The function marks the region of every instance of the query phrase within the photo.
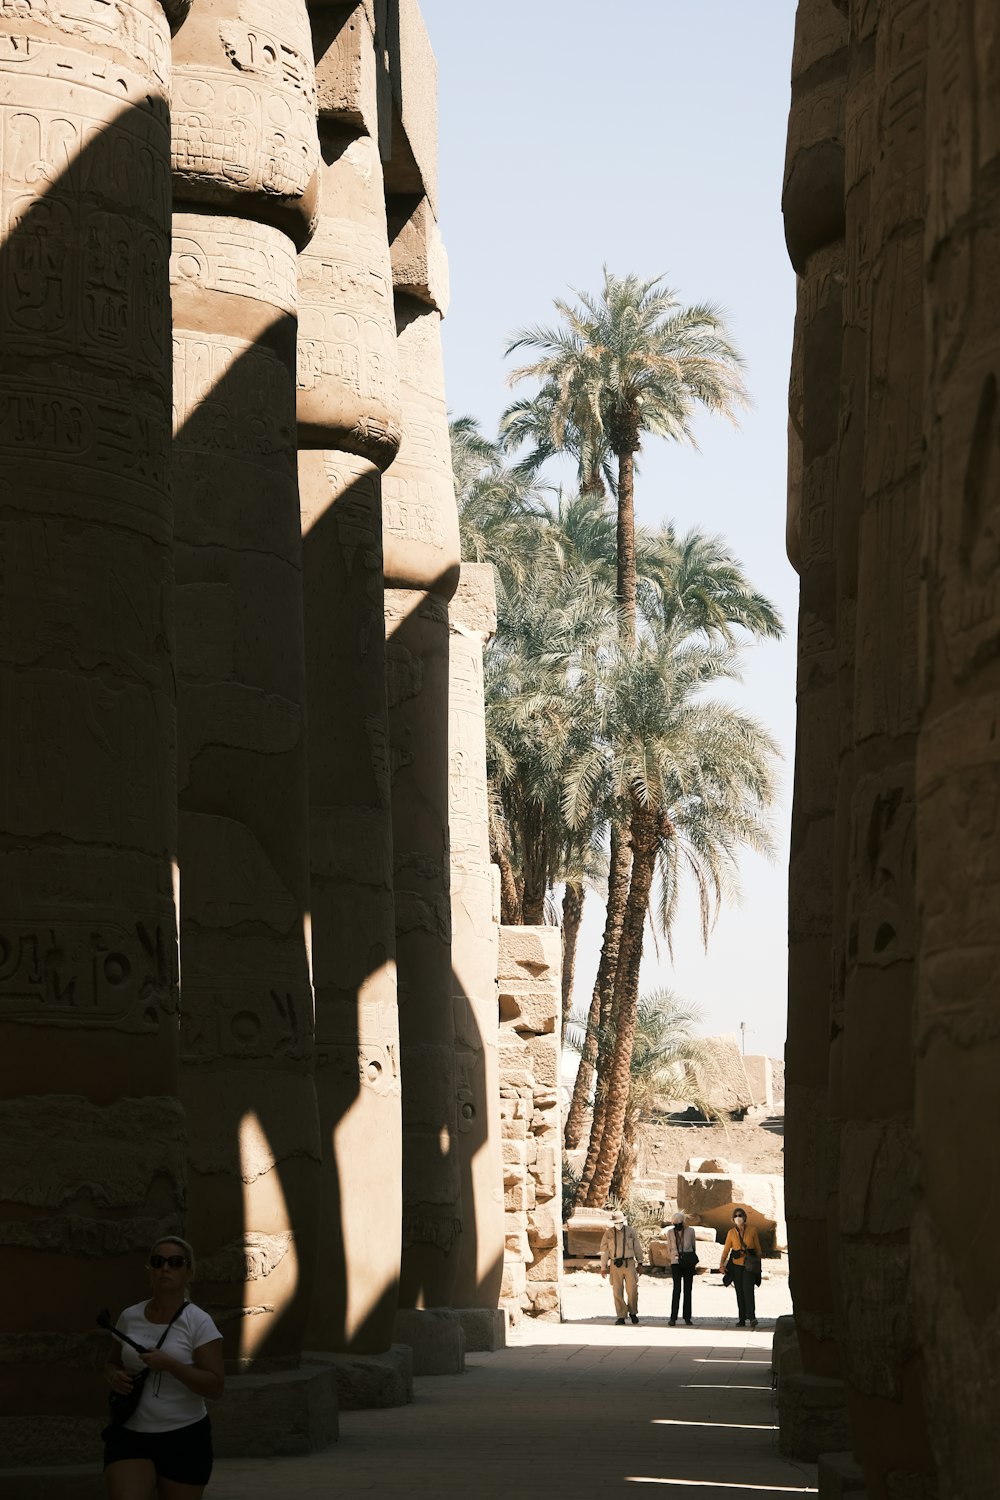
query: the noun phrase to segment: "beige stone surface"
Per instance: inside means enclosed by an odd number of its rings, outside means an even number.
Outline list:
[[[768,1239],[765,1248],[785,1249],[787,1245],[787,1232],[785,1224],[784,1181],[780,1176],[748,1173],[716,1174],[703,1172],[678,1174],[677,1189],[677,1208],[686,1214],[690,1222],[710,1228],[717,1232],[729,1231],[735,1206],[746,1208],[748,1223]]]
[[[462,1227],[454,1301],[458,1308],[497,1310],[504,1258],[504,1175],[501,1158],[497,977],[499,942],[499,906],[490,854],[482,653],[490,635],[482,629],[482,593],[492,581],[492,567],[479,565],[476,579],[457,591],[449,607],[449,830],[452,938],[452,972],[458,1100],[457,1143],[461,1174]],[[474,609],[465,611],[470,598]]]
[[[403,1100],[403,1238],[401,1307],[451,1306],[461,1226],[461,1191],[458,1147],[454,1009],[452,998],[450,875],[448,853],[449,791],[448,739],[449,629],[446,603],[434,595],[402,590],[385,592],[386,657],[392,787],[395,911]]]
[[[384,564],[387,587],[422,589],[447,601],[457,587],[460,559],[457,512],[451,463],[440,332],[440,314],[411,299],[397,298],[396,313],[404,433],[398,456],[383,478],[383,516]]]
[[[363,4],[326,4],[311,7],[310,14],[316,69],[317,101],[320,116],[352,126],[378,142],[379,77],[373,8]]]
[[[0,532],[0,711],[5,743],[0,816],[4,899],[0,941],[0,1036],[6,1072],[0,1263],[16,1292],[0,1333],[0,1446],[8,1463],[79,1459],[92,1451],[94,1416],[92,1309],[117,1302],[141,1276],[149,1225],[179,1224],[184,1202],[183,1127],[177,1103],[177,959],[173,869],[176,854],[170,490],[168,20],[155,0],[114,6],[98,31],[77,8],[5,6],[0,69]],[[59,1369],[59,1402],[51,1402],[51,1370]]]
[[[275,223],[301,245],[309,238],[315,210],[315,178],[319,157],[316,123],[316,81],[310,29],[305,0],[200,0],[174,40],[172,107],[175,202],[202,203]]]
[[[374,130],[375,46],[365,9],[319,8],[311,12],[319,88],[321,147],[318,221],[315,236],[298,258],[297,420],[304,579],[304,624],[308,701],[312,940],[317,1022],[317,1086],[324,1157],[320,1258],[323,1266],[308,1330],[311,1347],[375,1356],[392,1343],[399,1273],[402,1193],[401,1069],[395,957],[392,830],[382,577],[381,475],[398,448],[400,419],[394,318],[381,167],[375,142],[346,123]]]
[[[317,155],[313,61],[305,5],[296,0],[269,7],[206,0],[175,40],[172,102],[175,235],[170,268],[173,302],[178,675],[179,847],[183,965],[182,1092],[191,1130],[188,1230],[208,1266],[200,1294],[227,1334],[229,1359],[254,1370],[282,1369],[299,1359],[312,1299],[316,1266],[321,1155],[313,1067],[314,1015],[307,927],[309,896],[301,551],[295,425],[296,244],[308,234]]]
[[[438,177],[437,66],[417,0],[390,0],[390,26],[393,44],[388,58],[393,104],[393,122],[391,163],[393,190],[425,194],[433,210],[437,211]]]
[[[375,142],[324,119],[319,177],[319,216],[315,235],[299,258],[298,276],[300,307],[297,352],[297,410],[300,445],[356,454],[384,470],[400,448],[401,416],[394,308],[381,167]]]
[[[389,203],[389,220],[393,282],[397,292],[410,296],[438,310],[443,316],[447,314],[450,297],[450,285],[448,260],[436,218],[427,198],[423,197],[414,205],[411,197],[403,195]]]
[[[300,538],[295,469],[294,373],[288,291],[294,284],[294,246],[279,229],[226,216],[177,212],[178,245],[171,263],[174,295],[176,535],[181,914],[184,981],[182,1094],[193,1133],[188,1228],[201,1254],[219,1266],[218,1278],[203,1280],[202,1297],[233,1338],[232,1357],[265,1365],[297,1356],[314,1285],[319,1145],[313,1079],[313,1004],[305,923],[308,895]],[[276,271],[255,290],[233,284],[250,247],[259,247]],[[258,1264],[245,1250],[253,1234],[285,1242],[285,1253]],[[260,456],[250,434],[266,431],[278,460]],[[248,1079],[258,1080],[268,1060],[268,1088],[256,1087],[248,1110]]]

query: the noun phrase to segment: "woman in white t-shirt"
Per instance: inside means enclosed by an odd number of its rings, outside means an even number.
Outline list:
[[[195,1270],[192,1246],[182,1239],[170,1236],[155,1243],[148,1258],[151,1298],[125,1309],[115,1326],[145,1349],[142,1354],[115,1340],[104,1371],[110,1389],[127,1395],[137,1374],[148,1369],[138,1406],[126,1422],[105,1430],[104,1474],[109,1500],[150,1500],[155,1482],[156,1500],[198,1500],[208,1483],[213,1463],[211,1426],[204,1401],[221,1397],[224,1385],[222,1336],[210,1316],[187,1299],[187,1290]]]

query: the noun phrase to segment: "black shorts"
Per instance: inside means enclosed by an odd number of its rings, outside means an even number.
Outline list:
[[[177,1483],[196,1486],[208,1484],[213,1465],[213,1454],[210,1418],[206,1416],[195,1423],[165,1432],[154,1433],[135,1431],[121,1425],[112,1425],[105,1429],[104,1469],[117,1461],[143,1459],[152,1463],[157,1476]]]

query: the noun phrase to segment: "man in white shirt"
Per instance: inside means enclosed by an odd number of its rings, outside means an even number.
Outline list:
[[[638,1273],[643,1263],[643,1252],[641,1242],[635,1229],[627,1224],[624,1212],[615,1209],[611,1216],[611,1221],[602,1238],[600,1250],[602,1277],[610,1277],[614,1300],[617,1324],[625,1325],[627,1311],[632,1324],[638,1324]]]

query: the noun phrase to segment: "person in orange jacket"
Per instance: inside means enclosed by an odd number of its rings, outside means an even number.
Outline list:
[[[733,1226],[728,1233],[724,1246],[719,1271],[732,1281],[736,1291],[738,1310],[738,1326],[756,1328],[755,1291],[761,1280],[761,1245],[756,1229],[747,1225],[747,1214],[744,1208],[736,1207],[732,1215]]]

